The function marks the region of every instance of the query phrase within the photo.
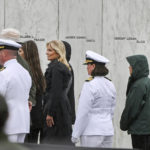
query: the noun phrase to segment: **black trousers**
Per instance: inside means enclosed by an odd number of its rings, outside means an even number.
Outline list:
[[[42,129],[40,128],[33,128],[31,125],[30,129],[30,133],[26,135],[25,139],[25,143],[36,143],[37,144],[38,143],[38,139],[39,133],[40,131],[40,137],[42,133]],[[41,137],[40,138],[41,140]]]
[[[132,144],[133,148],[135,148],[143,150],[150,150],[150,135],[131,135],[132,140]]]

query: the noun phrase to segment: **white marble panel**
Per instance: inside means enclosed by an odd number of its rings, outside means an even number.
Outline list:
[[[75,86],[76,106],[77,108],[77,105],[79,96],[83,83],[88,76],[87,75],[86,66],[82,65],[85,59],[85,51],[89,49],[100,52],[101,54],[101,17],[102,15],[101,10],[102,12],[101,5],[102,1],[100,0],[65,0],[61,1],[61,0],[59,2],[59,39],[68,41],[71,44],[72,48],[72,52],[71,63],[73,67],[75,75]]]
[[[21,41],[25,41],[30,39],[35,40],[38,45],[41,60],[41,64],[44,72],[47,65],[47,61],[45,53],[46,51],[46,42],[47,42],[53,39],[57,39],[58,35],[58,0],[10,0],[5,0],[5,6],[6,12],[5,17],[5,27],[12,27],[17,29],[20,30],[21,34]]]
[[[4,4],[4,0],[0,0],[0,32],[4,27],[4,12],[5,10],[4,7],[5,9]]]
[[[117,91],[117,105],[114,118],[115,134],[113,147],[122,147],[131,148],[131,143],[130,136],[120,130],[119,126],[120,116],[124,107],[126,87],[129,74],[128,69],[128,64],[125,58],[126,56],[136,54],[145,54],[149,59],[150,55],[150,16],[149,18],[150,10],[150,0],[41,0],[0,0],[0,30],[4,28],[11,27],[18,29],[21,33],[21,40],[24,41],[32,38],[38,44],[42,67],[44,73],[47,62],[45,54],[46,47],[45,46],[47,41],[54,39],[66,40],[72,45],[72,54],[71,63],[74,69],[75,75],[75,88],[76,104],[77,104],[79,95],[84,81],[87,77],[86,66],[81,65],[83,64],[85,56],[85,52],[87,49],[91,49],[104,55],[110,60],[108,67],[110,71],[109,76],[115,84]]]
[[[110,77],[115,84],[117,91],[117,105],[114,119],[115,129],[114,147],[122,147],[131,148],[131,141],[130,136],[120,130],[119,123],[121,114],[123,110],[125,102],[126,94],[125,96],[126,90],[127,82],[129,75],[128,64],[126,60],[126,56],[137,54],[145,54],[149,59],[150,55],[150,42],[149,44],[150,36],[150,16],[149,18],[150,10],[150,1],[148,0],[104,0],[103,3],[103,54],[110,59],[110,63],[108,66],[110,69]]]

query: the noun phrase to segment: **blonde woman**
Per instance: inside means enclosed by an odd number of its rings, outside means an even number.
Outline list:
[[[66,57],[66,53],[64,44],[60,41],[56,40],[54,40],[47,43],[47,49],[46,53],[48,61],[52,61],[48,64],[48,67],[45,73],[46,82],[47,86],[44,98],[44,122],[43,133],[43,137],[42,139],[43,143],[58,144],[67,144],[71,143],[70,139],[72,130],[71,129],[71,109],[67,95],[67,93],[70,87],[70,81],[71,77],[69,64],[67,62]]]

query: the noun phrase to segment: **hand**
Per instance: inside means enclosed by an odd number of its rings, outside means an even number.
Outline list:
[[[28,100],[29,109],[30,113],[32,109],[32,103],[33,102],[29,101]]]
[[[52,116],[48,115],[47,114],[46,121],[48,127],[52,127],[54,125],[54,121]]]
[[[79,139],[74,137],[71,137],[72,144],[73,143],[78,143],[79,141]]]

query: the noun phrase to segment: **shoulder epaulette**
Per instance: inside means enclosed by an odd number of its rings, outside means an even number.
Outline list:
[[[86,80],[84,80],[88,82],[94,79],[94,78],[95,77],[91,76]]]
[[[112,81],[112,80],[106,77],[103,77],[110,81]]]
[[[0,71],[2,71],[6,68],[5,67],[1,67],[3,68],[0,68]]]

